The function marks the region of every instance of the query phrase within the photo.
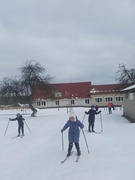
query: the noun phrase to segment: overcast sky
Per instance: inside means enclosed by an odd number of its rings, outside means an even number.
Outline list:
[[[18,74],[18,67],[22,66],[26,60],[35,60],[41,64],[42,66],[46,68],[48,74],[55,77],[55,83],[70,82],[81,82],[90,81],[94,84],[107,84],[116,83],[116,74],[119,64],[126,64],[127,68],[135,68],[135,0],[22,0],[24,1],[16,0],[0,0],[0,81],[5,77],[13,77]]]

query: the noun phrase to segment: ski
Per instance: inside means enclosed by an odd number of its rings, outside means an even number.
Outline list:
[[[18,136],[12,137],[12,139],[19,138],[19,137],[22,138],[25,136],[23,135],[19,135],[21,136],[16,135]]]
[[[90,133],[101,134],[103,131],[98,132],[94,131],[96,132],[91,132],[87,131]]]
[[[100,132],[96,132],[97,134],[101,134],[103,131],[102,129]]]
[[[72,155],[69,156],[66,156],[66,158],[60,162],[63,163]],[[74,151],[72,151],[71,154],[73,154]]]
[[[99,132],[98,132],[94,132],[92,133],[99,134]]]
[[[11,138],[14,139],[19,137],[21,136],[16,136],[14,137]]]
[[[65,159],[60,162],[63,163],[70,157],[66,157]]]
[[[95,132],[87,131],[92,134],[93,133],[97,134],[99,132]]]

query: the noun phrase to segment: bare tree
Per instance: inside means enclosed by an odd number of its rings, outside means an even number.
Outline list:
[[[2,99],[6,104],[5,100],[7,101],[11,101],[11,98],[12,100],[14,103],[14,104],[18,103],[16,102],[20,100],[17,98],[21,97],[22,90],[21,87],[21,83],[16,77],[14,78],[4,78],[2,82],[2,87],[1,85],[0,94]]]
[[[9,97],[13,96],[17,97],[18,102],[21,97],[29,103],[29,106],[33,112],[32,112],[31,116],[36,116],[34,115],[38,112],[37,111],[32,105],[34,101],[37,96],[39,90],[45,96],[51,92],[50,82],[53,81],[54,77],[51,77],[49,74],[45,76],[44,73],[46,72],[45,68],[42,67],[40,63],[39,63],[34,60],[30,60],[23,63],[25,64],[17,69],[21,72],[21,74],[19,78],[15,77],[16,78],[5,78],[4,77],[3,82],[0,92],[3,98],[4,97]]]
[[[29,105],[33,112],[31,116],[35,116],[35,114],[37,111],[32,105],[33,101],[37,95],[39,88],[41,93],[42,90],[42,94],[46,95],[46,94],[51,92],[47,90],[51,87],[49,86],[50,82],[54,79],[49,74],[45,76],[44,75],[45,71],[46,73],[46,69],[41,66],[40,63],[37,62],[33,60],[29,61],[26,61],[23,66],[19,68],[21,72],[21,90],[22,88],[26,96],[29,97]]]
[[[116,74],[120,74],[116,79],[119,83],[124,84],[135,83],[135,68],[128,69],[127,70],[126,65],[122,64],[119,64],[119,68],[117,72],[116,73]]]

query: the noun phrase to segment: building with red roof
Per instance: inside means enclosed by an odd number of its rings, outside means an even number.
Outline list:
[[[36,105],[41,108],[48,107],[55,107],[60,106],[58,107],[73,106],[84,106],[97,105],[101,107],[106,107],[108,101],[113,103],[115,107],[116,106],[122,106],[123,104],[123,98],[124,98],[120,91],[122,89],[127,87],[127,85],[117,84],[112,84],[96,85],[92,85],[91,82],[76,82],[72,83],[64,83],[50,84],[51,96],[50,95],[48,96],[41,93],[40,90],[39,91],[40,93],[37,95],[36,100]]]

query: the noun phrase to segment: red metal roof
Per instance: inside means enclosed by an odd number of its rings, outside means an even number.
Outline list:
[[[51,84],[52,88],[55,89],[55,92],[60,92],[61,94],[61,99],[66,99],[64,98],[68,99],[75,98],[73,99],[78,98],[87,98],[89,97],[89,93],[91,88],[91,82],[76,82],[74,83],[63,83],[55,84]]]
[[[91,85],[90,95],[91,94],[104,94],[115,93],[119,93],[121,89],[125,88],[126,87],[130,85],[120,84],[106,84],[104,85]]]

